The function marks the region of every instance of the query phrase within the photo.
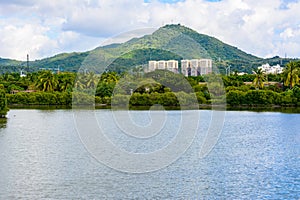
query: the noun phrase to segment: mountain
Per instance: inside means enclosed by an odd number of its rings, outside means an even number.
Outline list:
[[[289,60],[276,57],[268,59],[263,59],[253,55],[246,53],[238,48],[224,43],[216,38],[199,33],[185,26],[172,24],[164,26],[160,28],[151,34],[138,38],[134,38],[124,43],[118,43],[100,47],[90,51],[78,53],[65,53],[39,60],[29,62],[31,70],[37,70],[40,68],[59,68],[65,71],[76,71],[87,66],[93,67],[93,70],[100,72],[106,70],[121,72],[128,70],[137,66],[146,66],[149,60],[166,60],[173,59],[177,60],[199,58],[212,58],[215,66],[219,67],[220,71],[230,65],[232,70],[250,72],[256,67],[267,62],[271,64],[285,64]],[[17,61],[5,59],[0,59],[0,70],[5,69],[19,69],[26,67],[26,62]],[[13,66],[16,68],[8,68],[8,66]]]

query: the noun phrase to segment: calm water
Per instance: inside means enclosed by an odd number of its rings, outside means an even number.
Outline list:
[[[188,111],[192,112],[198,112],[201,116],[200,126],[191,147],[177,161],[165,168],[154,172],[138,174],[120,172],[103,165],[87,152],[77,133],[72,110],[26,110],[19,109],[10,111],[8,121],[0,121],[0,199],[15,199],[19,198],[32,199],[300,199],[300,115],[271,112],[260,113],[243,111],[230,111],[226,112],[225,124],[218,142],[208,156],[202,159],[198,157],[205,130],[211,117],[211,111]],[[153,137],[149,144],[144,140],[138,142],[119,135],[118,130],[111,121],[105,121],[107,131],[111,140],[127,151],[142,152],[153,151],[166,145],[175,136],[174,132],[180,122],[181,111],[167,111],[166,113],[170,120],[165,122],[165,134]],[[132,111],[132,117],[141,125],[149,123],[149,116],[146,111]],[[95,114],[98,120],[103,122],[110,113],[110,110],[97,110]]]

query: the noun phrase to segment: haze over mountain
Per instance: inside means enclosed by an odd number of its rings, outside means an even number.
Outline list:
[[[59,68],[65,71],[77,71],[81,68],[88,66],[92,67],[97,73],[106,70],[121,72],[131,69],[137,66],[146,66],[149,60],[164,60],[173,59],[177,60],[199,58],[211,58],[215,66],[219,67],[221,70],[230,65],[233,70],[251,72],[253,68],[267,62],[271,64],[285,64],[290,59],[282,59],[277,56],[269,59],[264,59],[247,53],[233,46],[224,43],[216,38],[201,34],[185,26],[171,24],[160,28],[151,34],[138,38],[133,38],[126,42],[118,44],[112,44],[105,46],[99,47],[91,51],[76,53],[65,53],[56,55],[52,57],[29,62],[31,72],[43,68]],[[0,69],[2,73],[8,71],[19,71],[26,68],[26,62],[0,58]]]

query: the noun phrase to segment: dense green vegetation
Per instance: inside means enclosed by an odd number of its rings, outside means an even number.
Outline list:
[[[3,85],[0,85],[0,118],[1,118],[5,117],[9,109],[8,110],[7,104],[7,100],[5,91]]]
[[[176,107],[181,106],[186,107],[198,105],[221,104],[226,103],[231,106],[300,106],[300,61],[288,63],[283,73],[279,75],[267,75],[260,70],[256,70],[254,74],[248,74],[240,76],[236,74],[229,76],[217,75],[213,74],[187,78],[182,75],[163,70],[158,70],[144,74],[137,68],[129,73],[104,72],[101,76],[93,73],[94,72],[76,74],[72,72],[65,72],[56,74],[49,71],[41,71],[29,73],[25,77],[21,77],[19,73],[7,73],[0,76],[0,107],[2,116],[6,114],[7,110],[7,104],[38,105],[62,105],[71,106],[73,102],[80,105],[92,103],[119,106],[151,106],[157,104]],[[270,80],[273,84],[268,84]]]

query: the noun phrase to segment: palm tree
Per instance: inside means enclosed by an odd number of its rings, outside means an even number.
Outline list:
[[[258,88],[262,89],[264,86],[264,81],[266,80],[265,75],[266,74],[262,71],[263,70],[259,68],[259,69],[254,70],[255,76],[256,74],[254,81],[253,79],[253,84],[254,84],[256,88]]]
[[[300,63],[298,62],[289,62],[286,66],[285,70],[284,68],[283,77],[284,85],[286,86],[290,86],[290,89],[294,87],[295,85],[299,83],[299,67]]]
[[[93,72],[91,72],[87,74],[85,78],[86,78],[86,88],[92,88],[94,89],[97,85],[99,81],[99,79],[95,73]]]
[[[43,91],[50,91],[50,92],[55,90],[58,84],[58,81],[56,76],[50,71],[43,71],[38,77],[37,83],[36,84],[37,88],[41,89]]]
[[[58,74],[59,88],[60,91],[70,91],[72,88],[74,84],[75,76],[76,75],[72,73],[68,73],[69,72],[65,73],[62,73]]]
[[[89,89],[95,89],[99,81],[99,79],[97,75],[93,72],[90,72],[86,74],[78,74],[77,77],[75,84],[75,88],[80,90]]]
[[[112,84],[117,83],[119,78],[115,72],[110,72],[108,73],[103,73],[101,77],[101,80],[100,81],[105,83],[108,84]]]
[[[78,73],[76,79],[76,80],[74,84],[74,88],[78,90],[82,90],[86,88],[86,84],[85,75],[81,73]]]

